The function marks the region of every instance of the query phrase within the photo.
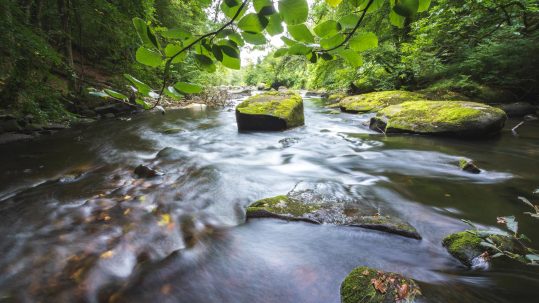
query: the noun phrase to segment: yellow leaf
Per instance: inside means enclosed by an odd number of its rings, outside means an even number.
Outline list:
[[[336,7],[343,1],[341,0],[326,0],[326,3],[332,7]]]

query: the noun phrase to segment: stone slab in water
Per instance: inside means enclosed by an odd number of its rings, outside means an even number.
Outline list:
[[[303,100],[299,95],[292,92],[269,92],[251,97],[239,104],[236,108],[236,118],[239,131],[280,131],[303,125],[304,124]]]
[[[339,105],[342,111],[353,113],[361,113],[376,112],[388,106],[402,103],[408,101],[427,99],[424,95],[419,93],[404,91],[382,91],[346,97],[340,101]]]
[[[533,105],[529,103],[523,102],[518,102],[514,103],[504,104],[496,106],[506,112],[506,114],[510,117],[522,117],[531,114],[535,114],[537,110],[537,108]]]
[[[415,228],[406,222],[398,218],[391,216],[378,214],[376,209],[357,203],[350,203],[314,200],[310,201],[296,197],[289,193],[286,197],[283,195],[260,200],[253,203],[247,208],[247,218],[269,218],[282,219],[292,221],[302,221],[315,224],[331,224],[338,225],[353,226],[382,231],[416,239],[421,239],[421,237]]]
[[[374,130],[386,133],[408,133],[465,137],[487,137],[499,133],[504,126],[507,118],[506,114],[500,109],[479,103],[463,101],[409,101],[401,104],[389,106],[378,112],[376,116],[371,119],[370,128]]]
[[[351,271],[341,284],[340,293],[342,303],[377,303],[400,302],[414,302],[415,298],[421,295],[420,289],[416,282],[399,274],[386,272],[363,266],[358,267]]]

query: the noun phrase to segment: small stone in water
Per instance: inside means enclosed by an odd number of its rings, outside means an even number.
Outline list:
[[[459,163],[459,167],[464,171],[475,174],[477,174],[481,173],[481,171],[472,161],[464,160],[466,159],[461,159]]]
[[[154,169],[144,165],[139,165],[135,170],[134,172],[138,177],[143,178],[150,178],[162,175],[164,174]]]

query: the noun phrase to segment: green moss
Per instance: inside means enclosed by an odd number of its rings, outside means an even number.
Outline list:
[[[476,257],[486,250],[481,246],[481,238],[473,231],[464,231],[452,234],[443,239],[442,243],[447,249],[450,254],[459,260],[464,264],[471,267],[471,261]]]
[[[432,133],[455,132],[463,130],[472,130],[485,128],[487,130],[500,130],[505,122],[506,118],[505,114],[502,110],[483,104],[473,102],[459,101],[411,101],[387,107],[378,112],[374,120],[383,121],[385,125],[385,131],[391,132],[396,130],[420,133]]]
[[[289,92],[267,92],[249,98],[238,105],[236,109],[242,114],[257,115],[267,115],[277,117],[283,119],[287,122],[287,127],[292,127],[299,126],[304,124],[303,105],[302,97],[297,94]]]
[[[366,267],[359,267],[351,271],[342,283],[340,291],[342,303],[374,303],[397,302],[413,302],[416,296],[421,294],[420,289],[416,282],[394,273],[386,273]],[[399,290],[405,283],[408,287],[408,293],[399,295]],[[375,281],[379,287],[378,291],[374,286]],[[379,289],[381,288],[386,290],[382,293]]]
[[[329,95],[327,99],[328,103],[332,104],[340,102],[343,99],[347,97],[347,95],[343,93],[336,93]]]
[[[417,100],[421,100],[425,99],[425,96],[419,93],[404,91],[382,91],[347,97],[340,101],[340,106],[343,111],[352,112],[375,112],[381,110],[386,107],[392,105],[399,104],[403,102]]]
[[[268,211],[268,212],[280,215],[290,215],[296,217],[301,217],[309,213],[311,213],[320,209],[320,205],[314,204],[306,204],[302,202],[292,199],[286,196],[281,195],[275,197],[263,199],[255,202],[247,208],[247,214],[257,211],[262,210]]]

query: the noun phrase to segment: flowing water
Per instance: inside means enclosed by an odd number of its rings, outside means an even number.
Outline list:
[[[282,303],[313,302],[328,303],[339,302],[339,284],[352,268],[364,265],[382,270],[402,273],[417,280],[422,288],[425,302],[534,302],[539,295],[539,269],[504,260],[487,270],[469,270],[449,255],[440,243],[445,235],[468,228],[460,219],[468,219],[481,226],[496,228],[496,216],[515,214],[524,233],[539,244],[538,224],[522,213],[529,210],[516,197],[530,195],[539,185],[539,125],[538,121],[526,122],[514,136],[509,129],[520,121],[510,121],[500,137],[482,141],[476,141],[403,135],[387,136],[372,132],[366,125],[369,115],[334,114],[322,107],[319,99],[305,98],[306,125],[289,131],[269,133],[238,133],[233,108],[203,111],[177,110],[165,114],[147,113],[124,119],[114,119],[75,128],[33,141],[0,146],[1,164],[0,185],[0,302],[278,302]],[[417,240],[368,229],[254,218],[245,223],[245,206],[259,199],[286,193],[305,184],[323,189],[327,194],[368,201],[382,213],[397,213],[416,228],[424,239]],[[157,167],[165,175],[152,179],[138,179],[132,172],[139,163]],[[462,172],[457,165],[460,158],[472,159],[485,171],[478,175]]]

